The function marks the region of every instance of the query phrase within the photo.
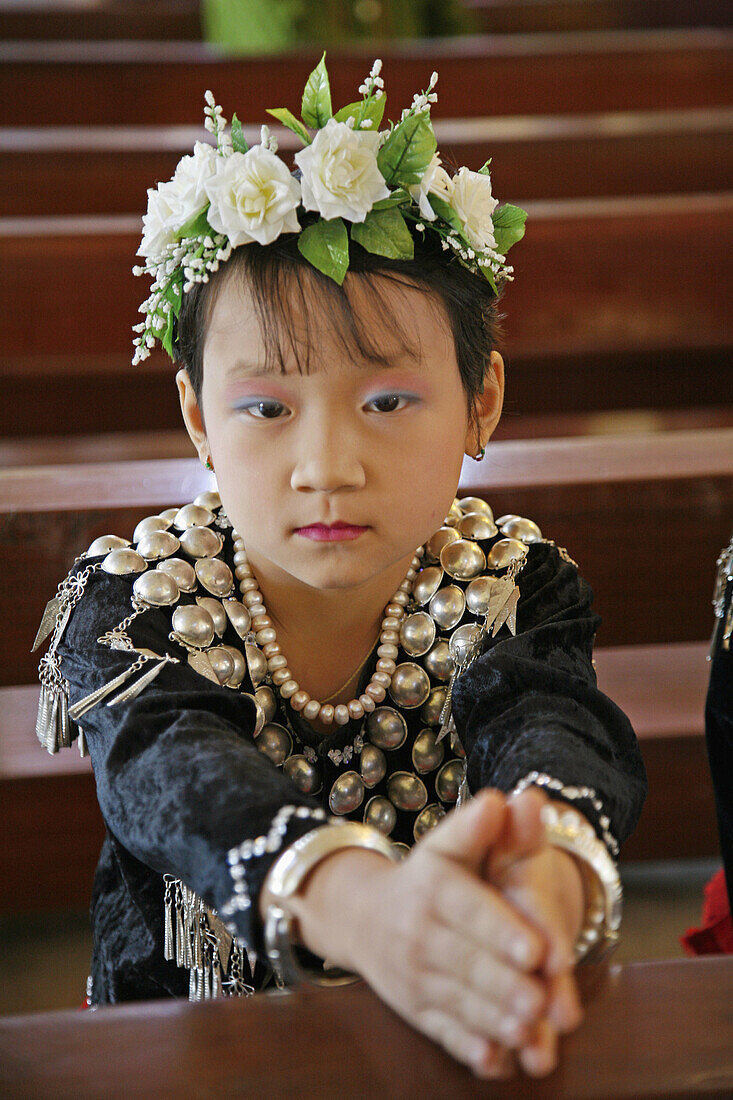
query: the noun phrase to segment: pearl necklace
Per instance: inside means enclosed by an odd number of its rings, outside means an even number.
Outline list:
[[[333,723],[344,725],[352,719],[357,720],[370,713],[384,700],[396,667],[401,622],[411,595],[413,582],[422,563],[423,547],[418,548],[404,579],[386,607],[380,631],[376,668],[363,694],[346,704],[331,705],[322,703],[312,698],[293,677],[279,643],[273,620],[268,614],[258,585],[248,560],[243,540],[233,530],[234,560],[235,572],[244,603],[251,617],[251,628],[266,660],[269,674],[281,697],[309,721],[319,721],[326,725]]]

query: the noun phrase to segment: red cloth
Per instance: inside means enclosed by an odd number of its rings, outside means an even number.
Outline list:
[[[706,885],[702,916],[702,927],[689,929],[680,940],[685,951],[691,955],[718,954],[733,954],[733,920],[731,915],[724,871],[722,868]]]

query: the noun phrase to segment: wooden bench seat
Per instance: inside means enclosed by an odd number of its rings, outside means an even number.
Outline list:
[[[701,195],[559,201],[529,204],[532,232],[518,245],[514,259],[517,281],[508,287],[505,298],[508,357],[520,382],[510,412],[577,411],[634,404],[649,407],[666,404],[727,402],[733,322],[725,287],[733,275],[733,192]],[[88,432],[177,426],[176,398],[163,359],[130,369],[131,330],[149,283],[130,274],[139,244],[139,218],[0,219],[0,234],[5,262],[5,333],[1,370],[6,398],[0,413],[0,432],[12,435],[55,434],[66,429]],[[691,241],[705,241],[705,263],[695,263],[684,280],[684,256],[692,266]],[[146,396],[157,382],[155,397],[168,390],[161,404]],[[647,364],[639,377],[633,368],[641,362]]]
[[[519,203],[541,199],[724,191],[730,184],[730,165],[733,152],[733,106],[685,111],[623,112],[597,115],[435,119],[435,133],[444,162],[478,169],[490,155],[493,159],[494,190],[504,199]],[[0,209],[24,216],[130,213],[141,217],[147,204],[146,189],[171,177],[179,159],[206,135],[202,127],[81,127],[8,128],[0,131]],[[289,159],[300,146],[297,137],[284,128],[274,127],[281,155]],[[245,127],[245,138],[251,146],[260,140],[259,126]]]
[[[649,777],[649,796],[636,832],[624,848],[624,859],[659,859],[717,855],[718,845],[713,796],[704,743],[703,711],[708,673],[705,642],[627,647],[595,650],[599,686],[628,714],[639,738]],[[38,689],[36,685],[0,688],[0,800],[3,806],[6,843],[0,847],[0,913],[85,906],[90,898],[91,880],[103,834],[89,758],[81,759],[75,747],[51,757],[39,747],[34,734]]]
[[[731,27],[731,9],[726,0],[539,0],[464,0],[466,7],[474,12],[480,30],[487,34],[516,34],[645,28],[658,28],[714,26]]]
[[[602,645],[647,644],[698,640],[711,630],[710,598],[715,558],[729,537],[733,495],[733,429],[711,429],[603,437],[503,441],[491,445],[484,464],[465,463],[461,492],[485,496],[498,514],[513,512],[534,517],[548,537],[569,548],[595,592],[597,608],[605,620],[599,637]],[[100,534],[132,532],[137,520],[174,503],[188,501],[210,484],[209,474],[194,459],[5,469],[0,472],[0,617],[2,645],[0,683],[10,685],[34,682],[38,658],[29,651],[43,608],[74,559]],[[11,596],[23,591],[23,600]]]
[[[394,43],[380,49],[390,103],[402,109],[426,83],[433,68],[440,73],[438,117],[632,110],[675,110],[731,104],[730,68],[733,52],[733,33],[720,29],[594,32],[570,34],[483,36]],[[269,106],[298,107],[305,83],[320,51],[312,50],[277,56],[229,60],[196,43],[140,42],[17,42],[0,44],[4,77],[13,94],[0,101],[0,126],[49,126],[83,122],[87,125],[201,124],[204,90],[213,89],[228,118],[235,109],[243,122],[261,123]],[[328,54],[334,103],[352,101],[375,53],[372,46]]]

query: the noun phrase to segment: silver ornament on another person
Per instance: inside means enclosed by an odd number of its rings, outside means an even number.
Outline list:
[[[434,641],[436,632],[435,622],[427,612],[417,612],[404,617],[400,630],[400,643],[407,654],[413,657],[421,656],[428,652]]]
[[[255,740],[257,747],[265,755],[277,766],[282,765],[292,751],[292,741],[289,733],[282,725],[270,723],[264,726]]]
[[[377,829],[384,835],[388,836],[393,830],[397,820],[397,814],[394,806],[386,797],[377,795],[368,800],[364,812],[364,823]]]
[[[440,562],[445,572],[455,579],[462,580],[470,580],[482,572],[486,564],[486,558],[482,549],[476,543],[469,539],[460,539],[443,548],[440,557]]]
[[[413,662],[404,662],[397,666],[392,676],[389,691],[390,696],[397,705],[405,709],[413,709],[422,705],[428,697],[430,690],[430,680],[424,668]]]
[[[394,750],[401,747],[407,736],[407,725],[403,716],[395,708],[384,706],[375,709],[366,719],[365,730],[372,744],[383,750]]]
[[[392,773],[387,782],[387,791],[389,799],[397,809],[412,812],[416,812],[422,809],[427,803],[427,789],[421,779],[416,774],[403,771]]]
[[[357,809],[363,802],[365,793],[364,783],[360,775],[354,771],[348,771],[339,776],[332,785],[329,797],[329,806],[332,812],[337,815],[342,815],[350,813]]]

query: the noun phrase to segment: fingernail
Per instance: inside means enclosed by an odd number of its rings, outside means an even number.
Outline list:
[[[523,991],[516,994],[513,999],[512,1008],[517,1017],[521,1020],[526,1022],[530,1018],[534,1016],[539,1008],[538,999],[535,995],[527,991]]]

